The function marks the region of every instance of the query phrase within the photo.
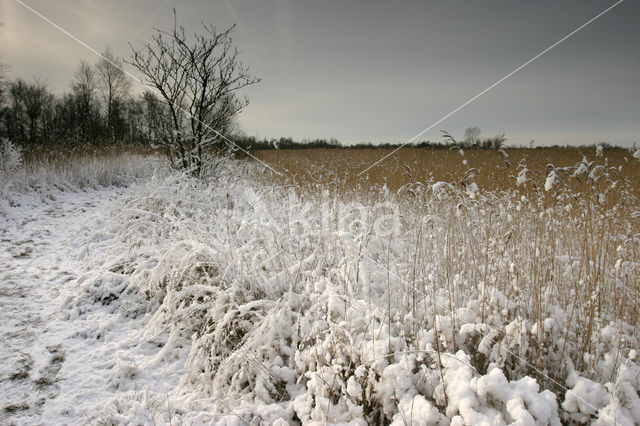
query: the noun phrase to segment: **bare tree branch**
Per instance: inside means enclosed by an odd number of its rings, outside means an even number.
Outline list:
[[[152,41],[140,48],[132,47],[132,57],[128,62],[144,74],[146,83],[157,91],[166,106],[165,117],[172,126],[159,126],[166,130],[158,143],[167,149],[171,159],[177,158],[179,166],[197,175],[201,173],[206,148],[217,142],[217,135],[226,131],[234,115],[248,105],[248,98],[236,98],[236,92],[245,87],[259,82],[240,61],[238,51],[233,45],[232,35],[235,25],[219,33],[213,26],[203,24],[204,33],[188,37],[183,26],[178,25],[175,9],[173,29],[169,31],[157,29]]]
[[[112,140],[116,140],[115,119],[115,106],[122,103],[129,93],[130,86],[130,82],[122,67],[122,61],[114,55],[107,46],[102,58],[96,65],[98,87],[100,88],[106,108],[107,123],[107,127],[109,135]]]

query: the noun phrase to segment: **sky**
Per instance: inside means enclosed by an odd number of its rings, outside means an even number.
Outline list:
[[[220,29],[236,24],[234,40],[243,62],[262,82],[243,91],[251,103],[236,120],[243,133],[260,137],[335,138],[343,142],[406,142],[615,3],[609,0],[556,1],[492,0],[481,1],[275,0],[189,0],[185,1],[117,0],[0,0],[0,60],[10,65],[9,78],[42,79],[56,94],[69,90],[73,74],[81,59],[96,63],[98,56],[20,4],[24,3],[98,52],[109,46],[115,54],[127,58],[131,52],[129,42],[138,47],[150,39],[155,28],[170,29],[175,7],[179,21],[189,32],[200,31],[203,21]],[[629,147],[640,138],[640,1],[625,0],[616,7],[420,136],[418,140],[442,141],[441,129],[461,138],[466,127],[479,127],[485,137],[504,133],[510,145],[583,145],[605,142]]]

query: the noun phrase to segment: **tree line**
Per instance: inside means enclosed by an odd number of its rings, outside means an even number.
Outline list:
[[[122,59],[117,57],[107,48],[104,52],[101,59],[93,65],[85,61],[80,62],[73,76],[69,91],[60,95],[54,94],[43,80],[38,79],[27,81],[21,78],[9,81],[5,76],[8,68],[5,64],[0,71],[0,135],[25,147],[50,146],[58,144],[81,143],[104,144],[117,143],[147,143],[151,141],[156,120],[154,116],[158,99],[154,94],[148,91],[137,97],[132,95],[130,79],[122,70]]]
[[[476,127],[466,129],[464,138],[459,141],[443,130],[443,141],[433,141],[427,140],[408,143],[395,143],[385,142],[379,143],[363,142],[352,144],[344,144],[335,138],[325,139],[321,138],[296,140],[290,137],[268,138],[262,138],[238,134],[234,135],[234,143],[245,151],[258,150],[283,149],[335,149],[339,148],[350,149],[393,149],[401,147],[407,147],[431,149],[449,149],[453,148],[476,149],[501,149],[507,139],[504,134],[496,135],[492,137],[480,138],[480,129]]]

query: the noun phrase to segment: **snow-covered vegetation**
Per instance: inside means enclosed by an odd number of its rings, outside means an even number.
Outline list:
[[[319,185],[312,191],[293,182],[276,183],[260,165],[240,160],[222,160],[206,180],[161,171],[132,178],[110,203],[101,229],[91,229],[75,259],[86,267],[60,288],[58,321],[74,331],[67,345],[86,345],[99,369],[84,371],[103,388],[89,395],[71,387],[73,379],[61,379],[61,394],[48,412],[62,420],[105,423],[219,423],[484,424],[637,424],[640,420],[640,364],[636,358],[640,340],[640,204],[633,194],[633,184],[607,168],[605,157],[593,162],[582,161],[572,168],[549,167],[536,183],[521,163],[512,190],[499,193],[480,191],[469,172],[467,183],[416,181],[392,192],[384,186],[345,195]],[[6,186],[0,213],[9,218],[32,181],[16,171],[15,184]],[[36,191],[80,191],[59,184]],[[627,167],[640,167],[634,158]]]
[[[16,146],[11,141],[6,138],[0,138],[0,169],[2,173],[10,173],[20,165],[22,161],[21,152],[20,147]]]

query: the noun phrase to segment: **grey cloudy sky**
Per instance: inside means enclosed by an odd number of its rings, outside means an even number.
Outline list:
[[[197,30],[202,21],[221,27],[238,24],[235,41],[252,72],[263,79],[262,83],[245,90],[252,103],[239,117],[239,124],[247,134],[267,137],[290,136],[297,138],[335,137],[342,141],[405,141],[616,2],[607,0],[555,1],[459,1],[269,0],[173,1],[21,0],[99,51],[109,45],[118,56],[129,56],[128,41],[140,45],[152,35],[152,27],[169,28],[172,19],[171,8],[177,8],[179,21],[188,29]],[[420,138],[441,141],[440,128],[460,137],[466,127],[479,126],[485,136],[506,132],[509,143],[527,145],[532,138],[538,144],[590,144],[602,141],[627,146],[640,139],[640,3],[635,0],[626,0],[617,7]],[[43,78],[56,93],[68,90],[73,73],[81,58],[95,63],[95,56],[13,0],[0,0],[0,58],[11,66],[10,77]]]

